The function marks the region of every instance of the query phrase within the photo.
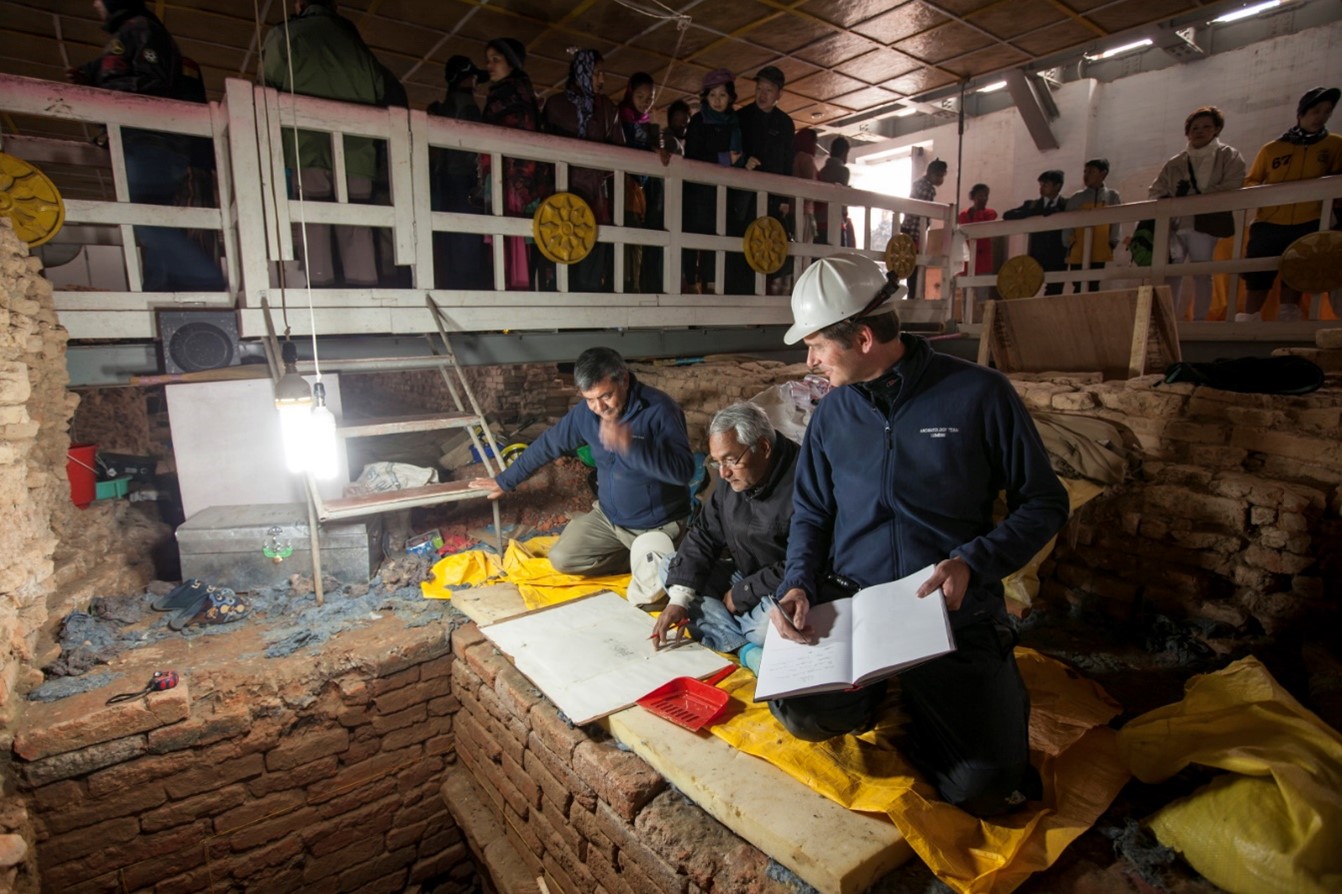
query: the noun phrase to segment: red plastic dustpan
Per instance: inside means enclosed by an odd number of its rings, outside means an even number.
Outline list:
[[[657,715],[692,731],[697,731],[717,718],[729,702],[728,693],[715,686],[737,669],[734,664],[722,669],[704,681],[684,676],[675,678],[637,700],[637,704]]]

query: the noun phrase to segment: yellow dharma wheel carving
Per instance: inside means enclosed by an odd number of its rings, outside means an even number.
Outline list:
[[[1043,285],[1045,272],[1040,263],[1030,256],[1023,255],[1010,258],[1002,266],[997,275],[997,289],[1002,298],[1009,299],[1033,297]]]
[[[912,274],[916,266],[917,247],[912,237],[903,233],[898,233],[890,238],[885,249],[885,263],[888,272],[893,272],[901,279],[908,279]]]
[[[786,232],[781,222],[774,218],[765,216],[758,218],[749,224],[743,238],[743,249],[747,262],[755,272],[768,275],[776,272],[782,267],[788,256],[789,244]]]
[[[1299,291],[1316,293],[1327,292],[1342,286],[1342,232],[1332,231],[1310,233],[1296,240],[1283,252],[1280,263],[1281,277],[1286,284]]]
[[[553,195],[541,202],[533,217],[533,235],[536,244],[544,256],[555,263],[572,264],[580,261],[588,255],[596,243],[598,227],[594,213],[584,199],[574,193],[562,192]]]
[[[59,191],[49,178],[33,165],[12,155],[0,152],[0,217],[9,217],[16,235],[32,248],[49,241],[61,228],[64,222],[65,210]]]

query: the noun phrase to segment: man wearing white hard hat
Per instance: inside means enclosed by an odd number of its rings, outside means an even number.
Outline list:
[[[946,800],[979,817],[1002,813],[1039,795],[1039,778],[1028,762],[1028,697],[1012,654],[1015,638],[1005,611],[1001,578],[1020,568],[1058,532],[1068,517],[1068,500],[1029,416],[1008,380],[997,372],[933,351],[927,340],[902,333],[893,304],[903,293],[873,259],[844,252],[813,263],[799,279],[792,296],[794,322],[784,341],[807,344],[809,365],[833,386],[809,422],[798,462],[786,568],[772,622],[786,638],[812,642],[806,614],[827,569],[865,587],[901,578],[935,565],[919,595],[945,599],[958,650],[901,673],[901,704],[909,715],[909,755]],[[869,727],[886,694],[883,682],[855,690],[772,701],[773,714],[797,737],[818,741]],[[1004,490],[1009,514],[995,525],[992,504]]]

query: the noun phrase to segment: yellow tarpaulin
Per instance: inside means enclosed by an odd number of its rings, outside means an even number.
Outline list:
[[[941,880],[958,892],[1010,892],[1035,873],[1050,866],[1073,840],[1089,828],[1110,804],[1130,775],[1117,754],[1114,732],[1105,725],[1121,708],[1098,686],[1055,661],[1029,649],[1019,648],[1015,653],[1032,700],[1030,731],[1032,760],[1044,779],[1044,801],[1007,816],[982,821],[940,800],[890,742],[892,729],[888,723],[860,736],[846,736],[816,745],[792,738],[772,716],[766,704],[753,704],[754,675],[739,671],[722,685],[732,693],[736,711],[711,731],[735,747],[769,761],[808,786],[850,809],[887,814],[917,853]]]
[[[1188,683],[1184,700],[1137,717],[1119,733],[1119,748],[1135,776],[1146,782],[1161,782],[1193,763],[1231,771],[1197,792],[1160,810],[1149,822],[1159,841],[1180,852],[1199,873],[1232,894],[1272,893],[1319,894],[1342,891],[1342,736],[1297,702],[1256,658],[1245,658],[1216,673],[1196,677]]]
[[[501,564],[492,554],[478,550],[447,556],[433,566],[430,579],[420,585],[425,598],[451,598],[450,586],[478,586],[487,582],[509,582],[516,585],[529,611],[604,591],[612,591],[624,597],[630,580],[629,574],[587,577],[557,572],[547,558],[549,550],[558,538],[554,536],[532,538],[524,542],[510,541]]]

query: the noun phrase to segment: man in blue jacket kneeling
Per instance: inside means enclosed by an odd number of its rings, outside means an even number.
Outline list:
[[[1068,517],[1069,501],[1051,466],[1034,424],[1007,378],[996,372],[934,351],[925,339],[901,333],[894,303],[904,292],[871,258],[844,252],[813,263],[799,279],[792,296],[794,323],[785,336],[787,344],[806,343],[811,369],[827,378],[834,389],[820,402],[808,426],[798,461],[786,566],[772,620],[782,635],[798,642],[814,641],[806,622],[821,574],[829,569],[863,587],[899,579],[928,566],[936,566],[919,595],[944,593],[957,650],[906,671],[899,676],[902,705],[909,715],[909,756],[946,800],[977,816],[1000,814],[1039,796],[1039,777],[1028,762],[1029,699],[1013,656],[1015,637],[1006,616],[1001,578],[1020,568],[1058,532]],[[770,709],[794,736],[816,742],[870,727],[887,692],[884,682],[859,689],[775,700]],[[1008,516],[994,526],[993,503],[1000,491],[1006,494]]]
[[[545,465],[587,443],[597,468],[598,497],[591,512],[574,516],[548,554],[552,565],[562,573],[596,576],[629,572],[629,549],[637,535],[658,530],[679,543],[691,509],[689,485],[695,469],[683,412],[667,394],[638,381],[617,351],[600,346],[584,351],[575,362],[574,379],[582,400],[532,444],[496,478],[471,480],[471,487],[492,488],[491,500],[515,488]]]

